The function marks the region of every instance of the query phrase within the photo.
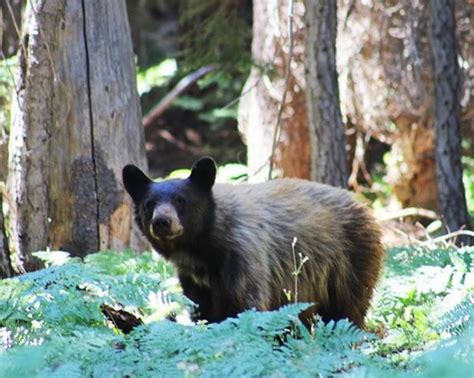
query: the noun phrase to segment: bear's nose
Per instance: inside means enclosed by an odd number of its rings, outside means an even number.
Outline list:
[[[158,235],[162,235],[167,233],[170,231],[172,222],[170,218],[164,217],[158,217],[152,220],[152,229],[154,234]]]

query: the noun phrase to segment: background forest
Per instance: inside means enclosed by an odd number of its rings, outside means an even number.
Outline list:
[[[0,285],[0,376],[381,376],[467,376],[474,368],[474,262],[474,86],[474,4],[471,0],[337,1],[162,0],[118,1],[6,0],[0,4]],[[299,177],[351,189],[359,200],[372,207],[384,231],[383,240],[388,252],[384,272],[364,330],[359,330],[346,321],[325,325],[319,322],[310,333],[295,319],[305,304],[296,304],[268,313],[247,312],[219,324],[189,324],[190,301],[183,296],[172,267],[151,250],[133,223],[132,205],[121,184],[121,168],[133,162],[158,179],[187,175],[193,162],[203,155],[213,156],[219,164],[219,181],[263,181],[273,177]]]

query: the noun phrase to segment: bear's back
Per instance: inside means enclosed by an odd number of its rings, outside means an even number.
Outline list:
[[[298,238],[300,242],[318,242],[324,244],[337,244],[343,236],[345,223],[352,220],[354,214],[366,213],[365,208],[353,200],[351,194],[347,191],[326,185],[298,179],[277,179],[266,183],[230,185],[226,184],[216,184],[213,189],[213,193],[216,204],[216,212],[217,226],[223,228],[218,231],[230,234],[236,233],[238,237],[249,236],[254,241],[260,240],[263,245],[273,244],[267,238],[278,239],[283,238],[290,248],[294,237]]]
[[[287,299],[281,288],[291,291],[294,286],[295,256],[297,266],[300,260],[299,253],[308,258],[298,278],[301,282],[298,293],[298,301],[321,302],[319,311],[324,316],[326,306],[328,315],[333,317],[336,306],[343,313],[345,308],[353,308],[352,320],[361,324],[382,264],[383,251],[380,241],[380,231],[369,211],[363,206],[355,202],[348,191],[300,179],[279,179],[260,184],[242,184],[238,185],[216,184],[213,189],[216,206],[214,238],[220,241],[229,254],[238,254],[246,263],[249,280],[258,279],[266,294],[261,298],[273,298],[261,309],[274,309],[286,303]],[[360,303],[359,309],[354,303]],[[295,239],[294,252],[292,244]]]

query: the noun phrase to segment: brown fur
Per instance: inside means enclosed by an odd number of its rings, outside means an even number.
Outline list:
[[[238,311],[254,307],[259,310],[273,310],[288,303],[284,289],[294,293],[294,269],[292,246],[293,237],[297,238],[295,250],[308,258],[298,278],[298,302],[316,302],[315,310],[325,319],[338,319],[347,317],[357,325],[362,326],[382,264],[384,253],[380,240],[381,234],[379,228],[367,209],[354,201],[347,191],[303,180],[293,179],[281,179],[262,184],[227,185],[217,184],[212,188],[215,204],[215,222],[209,238],[218,245],[227,246],[228,253],[238,254],[242,272],[234,284],[233,302]],[[202,267],[202,263],[186,253],[177,253],[169,258],[176,263],[179,274],[190,276],[195,283],[211,290],[221,290],[208,285],[213,281]],[[310,311],[304,314],[306,318],[312,315]]]
[[[154,183],[135,166],[125,166],[123,172],[124,184],[135,202],[137,222],[155,249],[167,259],[174,263],[185,295],[198,304],[200,318],[210,321],[220,321],[251,308],[259,310],[274,310],[289,302],[285,290],[299,301],[315,303],[312,309],[300,315],[307,324],[315,311],[326,321],[347,318],[362,327],[382,265],[384,253],[380,240],[381,233],[370,212],[363,206],[355,202],[347,191],[303,180],[293,179],[280,179],[261,184],[225,185],[215,184],[216,164],[211,158],[202,158],[194,166],[188,179]],[[295,249],[298,266],[300,254],[308,258],[298,276],[298,291],[295,287],[295,267],[292,241],[297,238]]]

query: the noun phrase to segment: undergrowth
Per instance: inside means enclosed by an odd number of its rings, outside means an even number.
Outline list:
[[[291,305],[274,312],[249,311],[219,324],[189,324],[187,315],[192,305],[181,293],[172,269],[154,253],[136,254],[130,251],[120,253],[108,251],[90,255],[82,261],[70,258],[64,252],[42,252],[37,255],[51,265],[43,270],[0,282],[0,377],[46,377],[201,376],[205,377],[244,376],[305,377],[340,375],[360,377],[395,376],[468,376],[474,368],[472,352],[474,345],[474,248],[448,249],[419,249],[411,247],[389,250],[384,273],[367,320],[367,330],[361,331],[345,320],[329,324],[317,323],[311,333],[298,322],[296,314],[308,304]],[[125,335],[105,318],[101,311],[102,304],[126,311],[142,319],[144,323]]]

